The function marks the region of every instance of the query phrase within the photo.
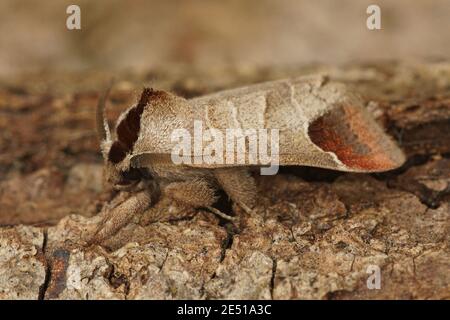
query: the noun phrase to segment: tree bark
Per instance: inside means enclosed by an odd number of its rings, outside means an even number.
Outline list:
[[[227,70],[209,74],[188,70],[153,70],[151,74],[124,75],[113,89],[109,103],[109,116],[111,120],[136,99],[136,93],[151,76],[153,87],[171,90],[188,98],[221,89],[273,79],[319,72],[328,74],[332,79],[347,83],[363,96],[367,107],[407,154],[408,161],[401,169],[381,174],[354,174],[299,167],[284,168],[277,176],[257,177],[258,203],[253,214],[238,211],[239,223],[222,223],[209,212],[201,211],[178,220],[157,222],[144,227],[132,222],[104,246],[83,247],[82,235],[93,228],[100,218],[97,214],[105,204],[119,201],[117,195],[102,187],[102,164],[95,135],[94,109],[101,87],[108,75],[84,74],[81,81],[78,75],[37,75],[22,79],[12,79],[0,84],[0,205],[0,299],[219,299],[384,299],[448,299],[450,290],[449,216],[450,208],[450,62],[418,63],[386,62],[338,67],[309,66],[286,70]],[[379,289],[372,288],[371,276],[378,267],[382,283]],[[167,201],[166,210],[175,205]]]

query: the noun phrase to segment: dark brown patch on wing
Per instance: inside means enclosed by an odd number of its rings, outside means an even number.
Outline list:
[[[127,114],[117,126],[117,140],[113,143],[109,152],[108,158],[112,163],[117,163],[123,160],[127,153],[131,152],[135,143],[139,136],[141,120],[141,116],[144,110],[144,108],[153,98],[157,98],[161,96],[161,91],[156,91],[150,88],[144,88],[139,101],[136,106],[130,109]]]
[[[124,159],[127,153],[127,150],[125,146],[119,141],[114,141],[109,151],[108,158],[112,163],[118,163]]]
[[[313,143],[320,147],[323,151],[333,152],[343,164],[350,168],[362,171],[380,171],[389,170],[397,167],[403,163],[403,156],[401,152],[365,113],[357,108],[348,105],[344,105],[335,108],[326,114],[314,121],[308,128],[308,133]]]

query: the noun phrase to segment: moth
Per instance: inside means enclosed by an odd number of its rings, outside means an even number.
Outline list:
[[[106,181],[116,189],[127,190],[130,197],[106,213],[90,239],[89,243],[100,243],[114,235],[134,217],[152,209],[162,193],[175,202],[191,208],[206,208],[223,217],[232,219],[212,206],[217,200],[217,192],[220,188],[228,195],[234,205],[248,212],[252,211],[256,202],[257,192],[254,178],[251,171],[264,165],[260,162],[232,164],[193,161],[189,163],[175,164],[171,157],[175,144],[171,133],[182,127],[187,132],[193,132],[195,122],[201,121],[205,127],[225,132],[228,128],[243,129],[278,129],[277,157],[280,165],[310,166],[350,172],[377,172],[390,170],[401,166],[405,160],[404,154],[364,108],[361,98],[345,85],[321,76],[313,76],[273,81],[220,92],[188,100],[168,92],[145,88],[138,101],[119,116],[114,131],[110,131],[104,110],[109,90],[100,98],[97,108],[97,129],[101,143]],[[250,156],[249,149],[245,148],[243,152]],[[192,151],[192,159],[199,156]]]

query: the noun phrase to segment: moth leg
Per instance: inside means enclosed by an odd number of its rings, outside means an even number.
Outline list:
[[[145,225],[152,222],[159,221],[164,221],[184,217],[192,213],[191,209],[204,208],[228,220],[234,219],[211,206],[217,201],[216,190],[210,183],[202,179],[195,179],[195,180],[180,182],[173,182],[164,187],[162,191],[163,198],[158,205],[149,209],[144,215],[141,220],[141,224]],[[167,212],[167,205],[174,201],[182,206],[176,212]]]
[[[211,206],[216,202],[218,198],[215,193],[216,193],[216,189],[211,186],[208,182],[202,179],[195,179],[195,180],[184,182],[173,183],[167,186],[166,191],[169,197],[183,204],[191,206],[195,208],[200,208],[202,207],[207,209],[218,216],[233,222],[234,218],[224,213],[217,209]]]
[[[142,191],[135,194],[108,212],[107,212],[94,233],[87,242],[89,244],[101,243],[105,240],[116,234],[120,229],[129,223],[134,216],[142,213],[150,206],[151,200],[151,194],[147,191]]]
[[[256,200],[256,185],[254,179],[246,168],[238,168],[234,167],[232,168],[219,168],[214,170],[214,174],[219,184],[231,199],[231,200],[237,204],[248,213],[252,212],[252,208],[254,207]]]
[[[218,216],[224,219],[232,222],[236,220],[236,218],[228,215],[215,208],[211,206],[207,206],[209,207],[204,207],[207,209]]]
[[[195,208],[212,206],[211,205],[217,201],[216,190],[210,183],[203,179],[194,179],[194,180],[179,182],[174,182],[167,185],[163,192],[165,194],[169,197],[176,201],[187,205]]]

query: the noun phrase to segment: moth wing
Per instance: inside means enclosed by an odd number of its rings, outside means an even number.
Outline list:
[[[355,104],[345,104],[337,105],[328,112],[314,120],[309,125],[306,133],[311,141],[324,152],[333,154],[339,162],[345,166],[345,171],[364,172],[377,172],[390,170],[400,167],[405,161],[405,156],[402,151],[377,123],[364,107],[357,103]]]
[[[245,129],[254,128],[270,130],[275,129],[279,132],[279,150],[273,153],[269,151],[267,155],[277,159],[280,165],[302,165],[357,172],[374,172],[390,170],[401,166],[405,160],[404,154],[376,122],[364,107],[360,98],[346,85],[330,81],[320,76],[313,76],[273,81],[242,88],[229,90],[191,100],[194,105],[206,106],[207,115],[205,119],[209,126],[219,128],[232,127]],[[246,158],[253,156],[247,148],[244,152]],[[259,160],[256,165],[264,165]],[[268,144],[266,151],[272,149]]]
[[[275,81],[221,92],[189,100],[174,97],[161,101],[148,111],[144,110],[143,118],[148,116],[146,123],[153,123],[148,128],[144,128],[143,140],[139,139],[131,159],[134,166],[145,166],[154,163],[173,163],[171,154],[174,144],[169,134],[175,129],[184,127],[192,136],[194,120],[200,120],[203,125],[203,130],[211,129],[218,130],[225,138],[227,129],[262,129],[268,136],[270,130],[279,130],[278,150],[274,151],[268,144],[267,155],[281,165],[302,165],[326,168],[343,171],[366,172],[386,171],[400,166],[404,162],[405,158],[402,152],[364,108],[361,101],[345,85],[327,81],[322,77],[302,78]],[[199,153],[192,148],[190,154],[183,154],[184,165],[203,168],[216,168],[232,166],[269,165],[266,161],[261,161],[259,152],[251,151],[250,144],[246,143],[244,150],[233,149],[231,153],[237,161],[239,156],[244,156],[244,163],[236,161],[229,163],[225,160],[227,151],[224,144],[222,162],[204,161],[210,155],[202,148]]]
[[[149,167],[156,164],[161,165],[173,165],[178,163],[173,160],[171,154],[149,153],[143,153],[141,154],[133,155],[130,159],[130,163],[131,167],[138,168],[142,168]],[[216,163],[209,164],[204,162],[202,157],[189,156],[184,159],[190,159],[184,163],[180,163],[180,165],[196,168],[217,168],[235,166],[239,165],[233,164],[229,165],[225,164],[214,164]],[[196,164],[197,160],[200,163]]]

